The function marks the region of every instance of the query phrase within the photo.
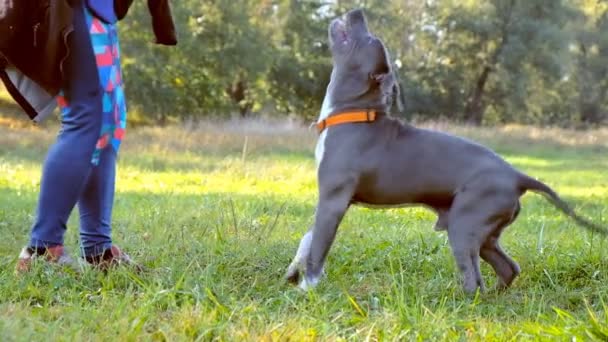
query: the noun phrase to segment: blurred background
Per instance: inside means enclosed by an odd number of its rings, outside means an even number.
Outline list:
[[[175,49],[154,45],[146,2],[137,0],[128,17],[121,24],[123,60],[129,108],[133,122],[161,123],[212,117],[241,117],[276,116],[310,120],[317,116],[329,78],[331,63],[327,43],[327,26],[331,19],[355,7],[365,7],[371,29],[385,41],[401,83],[405,104],[404,110],[394,114],[410,120],[445,120],[460,123],[490,125],[514,123],[582,128],[600,125],[608,120],[608,0],[380,0],[358,1],[236,0],[228,1],[175,0],[171,3],[179,35],[179,44]]]

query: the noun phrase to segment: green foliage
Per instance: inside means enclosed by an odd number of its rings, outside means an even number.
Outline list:
[[[172,2],[179,33],[179,45],[175,48],[153,47],[149,20],[143,2],[138,2],[121,26],[128,94],[131,105],[156,114],[156,118],[238,114],[244,116],[257,113],[300,116],[308,119],[317,115],[329,76],[331,65],[327,43],[327,25],[333,17],[355,7],[365,7],[372,29],[386,42],[401,81],[406,104],[404,116],[430,119],[445,118],[476,123],[516,122],[558,125],[601,124],[608,119],[608,6],[605,1],[587,0],[437,0],[433,1],[397,0],[361,0],[324,1],[270,0],[204,1],[185,0]]]
[[[294,114],[309,118],[317,115],[328,82],[331,69],[331,61],[328,55],[326,35],[326,27],[329,22],[324,16],[319,15],[318,11],[322,6],[323,1],[282,1],[278,8],[276,15],[282,21],[279,34],[275,35],[274,39],[276,46],[274,63],[268,76],[269,92],[275,101],[276,110],[288,114]]]

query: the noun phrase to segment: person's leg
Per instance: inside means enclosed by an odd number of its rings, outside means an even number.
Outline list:
[[[80,215],[80,227],[81,251],[84,256],[96,256],[101,254],[112,246],[111,231],[111,220],[114,197],[115,185],[115,176],[116,154],[114,148],[105,148],[100,154],[98,166],[93,169],[86,185],[79,199],[78,204]]]
[[[91,11],[85,8],[85,16],[96,59],[100,85],[103,90],[102,99],[102,126],[99,139],[93,157],[99,164],[93,171],[79,199],[81,251],[86,260],[90,263],[105,267],[111,264],[124,262],[131,263],[130,258],[117,247],[112,244],[111,231],[111,224],[115,187],[116,165],[116,158],[126,125],[126,109],[122,84],[119,43],[115,24],[107,23],[94,16]]]
[[[31,234],[30,248],[38,252],[49,247],[59,246],[63,244],[67,221],[93,168],[92,157],[101,129],[101,90],[92,47],[82,9],[82,4],[75,5],[73,22],[74,30],[68,37],[69,54],[64,65],[65,79],[63,93],[66,99],[59,98],[62,108],[62,126],[56,142],[50,149],[43,167],[37,211]]]
[[[112,243],[111,232],[111,222],[115,188],[116,162],[116,152],[111,146],[101,151],[99,158],[99,165],[93,169],[88,181],[78,202],[80,217],[80,224],[81,252],[87,262],[105,268],[113,264],[124,263],[138,267],[129,256]]]

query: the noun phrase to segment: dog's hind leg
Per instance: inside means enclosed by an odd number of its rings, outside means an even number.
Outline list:
[[[482,246],[480,252],[481,257],[492,266],[498,277],[497,289],[502,289],[507,288],[520,273],[520,266],[502,250],[498,241],[498,236],[490,236]]]
[[[448,236],[452,251],[463,279],[463,286],[466,293],[473,293],[479,288],[482,292],[485,288],[480,269],[480,255],[482,246],[500,223],[504,221],[504,217],[511,217],[512,209],[510,196],[505,197],[502,191],[487,186],[487,182],[482,179],[477,183],[471,184],[456,195],[448,216]]]
[[[460,222],[455,221],[448,227],[448,238],[458,267],[462,275],[463,281],[463,286],[466,293],[474,293],[478,288],[482,291],[486,289],[481,275],[479,263],[480,244],[475,230],[480,227],[469,226],[465,221]]]
[[[479,266],[480,261],[479,257],[480,249],[482,243],[490,232],[492,227],[486,227],[486,214],[484,210],[479,210],[477,200],[480,196],[476,191],[460,192],[456,197],[453,205],[448,215],[448,239],[455,259],[462,276],[463,285],[465,293],[474,293],[478,288],[483,291],[485,287],[481,274]]]
[[[498,278],[497,289],[502,289],[507,288],[520,273],[520,266],[502,250],[499,244],[499,239],[503,230],[516,219],[521,208],[518,200],[513,215],[497,225],[496,229],[488,237],[481,247],[480,254],[481,257],[492,266]]]
[[[472,185],[468,192],[458,194],[449,215],[448,235],[453,252],[464,279],[463,283],[465,291],[470,293],[475,291],[478,287],[483,290],[484,286],[479,267],[479,260],[480,256],[493,267],[499,278],[499,286],[508,286],[519,273],[519,266],[499,247],[498,238],[502,230],[516,218],[519,210],[518,194],[502,187],[489,187],[480,181],[481,187],[477,184]]]

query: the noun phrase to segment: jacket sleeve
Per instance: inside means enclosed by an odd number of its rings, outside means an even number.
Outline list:
[[[133,1],[134,0],[114,0],[114,10],[118,20],[122,20],[126,15]]]
[[[152,19],[152,24],[157,44],[170,45],[177,45],[177,39],[173,20],[169,0],[148,0],[148,6]]]
[[[152,25],[157,44],[168,45],[176,45],[177,43],[176,33],[171,11],[169,0],[148,0],[148,8],[152,18]],[[114,0],[114,9],[118,20],[122,20],[127,14],[129,9],[132,4],[133,0]]]

